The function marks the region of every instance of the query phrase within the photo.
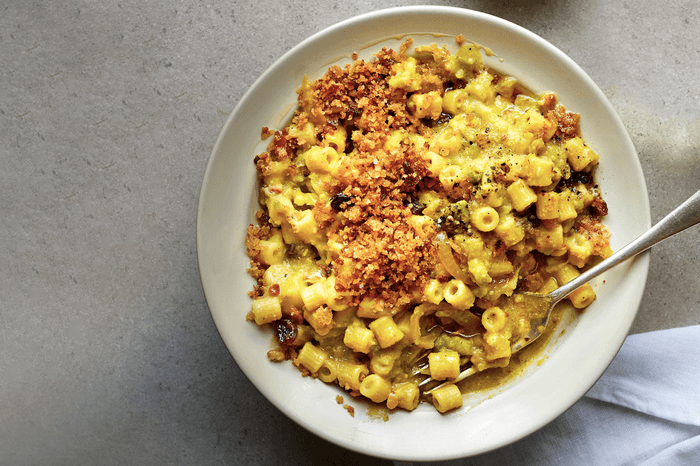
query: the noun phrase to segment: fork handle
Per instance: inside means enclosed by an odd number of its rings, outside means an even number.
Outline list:
[[[645,251],[657,243],[690,227],[700,223],[700,190],[699,190],[650,229],[646,232],[611,256],[574,279],[550,293],[555,303],[560,301],[578,288],[609,269]]]

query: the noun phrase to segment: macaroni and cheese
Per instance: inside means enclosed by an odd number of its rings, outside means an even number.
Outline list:
[[[272,138],[267,150],[254,158],[260,180],[258,224],[249,226],[246,244],[251,261],[250,274],[257,280],[249,320],[274,329],[278,346],[267,354],[272,361],[290,360],[305,373],[391,408],[415,409],[421,399],[418,383],[426,377],[450,381],[469,363],[479,371],[510,364],[511,343],[524,335],[542,310],[519,305],[510,297],[516,290],[547,292],[574,278],[593,259],[610,255],[608,231],[599,220],[608,212],[592,177],[599,157],[581,138],[578,115],[567,111],[551,92],[533,96],[514,79],[485,67],[480,48],[459,38],[456,54],[436,45],[416,47],[410,54],[410,38],[396,51],[383,49],[370,61],[358,60],[343,68],[335,66],[317,81],[303,80],[298,90],[298,108],[289,125],[277,132],[263,127],[262,138]],[[431,393],[434,405],[441,413],[462,406],[462,393],[453,383]],[[596,298],[593,289],[586,284],[569,296],[573,306],[582,310]]]

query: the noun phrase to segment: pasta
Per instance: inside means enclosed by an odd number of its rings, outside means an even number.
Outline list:
[[[249,227],[245,246],[252,263],[249,272],[257,281],[248,320],[273,328],[278,346],[268,354],[271,361],[290,360],[303,372],[392,409],[415,410],[421,400],[418,383],[426,377],[449,382],[468,364],[483,374],[512,364],[511,344],[528,333],[531,321],[544,312],[512,297],[515,291],[548,292],[578,276],[591,262],[610,255],[609,233],[600,220],[608,213],[593,176],[600,157],[581,138],[578,115],[565,110],[551,91],[535,96],[516,81],[485,66],[480,48],[458,37],[456,54],[436,45],[411,48],[410,38],[397,51],[384,49],[370,61],[357,60],[344,68],[333,67],[317,81],[304,78],[298,91],[298,108],[290,124],[278,132],[263,128],[263,138],[272,137],[267,150],[254,158],[260,180],[258,224]],[[450,383],[432,393],[433,404],[441,414],[462,406],[460,387]],[[569,296],[573,307],[583,309],[595,299],[594,289],[587,284]]]
[[[461,407],[463,403],[462,395],[458,387],[453,384],[448,384],[443,387],[436,389],[432,395],[434,405],[439,412],[444,413],[450,410]]]
[[[457,377],[460,372],[460,366],[459,353],[453,350],[447,350],[449,351],[436,352],[430,353],[428,357],[429,361],[429,368],[431,377],[435,380],[443,380]]]

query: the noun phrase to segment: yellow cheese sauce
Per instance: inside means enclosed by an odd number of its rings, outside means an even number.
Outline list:
[[[564,310],[564,306],[559,306],[554,311],[550,319],[549,325],[539,338],[519,352],[512,355],[508,366],[500,368],[492,368],[476,374],[459,383],[459,389],[464,394],[495,389],[503,386],[517,377],[522,374],[526,367],[543,356],[543,351],[551,340],[555,332],[561,321]]]
[[[609,234],[600,219],[608,212],[593,178],[599,157],[581,138],[578,115],[560,106],[554,93],[532,94],[515,80],[484,66],[481,47],[459,38],[456,54],[436,45],[412,48],[408,38],[397,51],[384,49],[370,61],[358,60],[344,67],[333,66],[317,81],[303,80],[298,90],[298,107],[289,125],[278,132],[263,128],[263,138],[271,137],[267,150],[254,157],[260,180],[258,224],[249,226],[246,244],[251,261],[250,274],[257,280],[249,320],[261,327],[273,327],[278,345],[268,354],[271,361],[290,360],[300,371],[391,409],[415,410],[421,399],[418,384],[427,377],[448,382],[468,366],[480,372],[457,387],[450,383],[431,398],[440,413],[461,407],[462,393],[499,386],[522,371],[548,341],[551,330],[531,346],[513,355],[510,347],[529,333],[531,321],[540,318],[544,309],[512,298],[517,291],[548,292],[575,277],[593,260],[610,255]],[[590,286],[583,286],[569,297],[572,306],[583,310],[596,296]]]

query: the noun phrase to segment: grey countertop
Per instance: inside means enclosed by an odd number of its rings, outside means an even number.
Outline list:
[[[232,360],[213,325],[200,284],[195,243],[195,220],[200,183],[215,140],[237,101],[260,74],[288,49],[321,29],[358,14],[402,3],[385,1],[344,2],[180,0],[98,2],[94,0],[4,0],[0,2],[0,453],[1,465],[138,464],[391,464],[352,453],[315,437],[284,416],[257,392]],[[512,1],[467,0],[427,2],[470,8],[499,16],[532,30],[565,52],[594,79],[620,114],[636,146],[647,181],[653,223],[700,188],[700,6],[689,0],[630,0],[618,2],[588,0]],[[700,232],[696,227],[654,248],[647,287],[632,333],[699,324],[700,276],[697,272]]]

